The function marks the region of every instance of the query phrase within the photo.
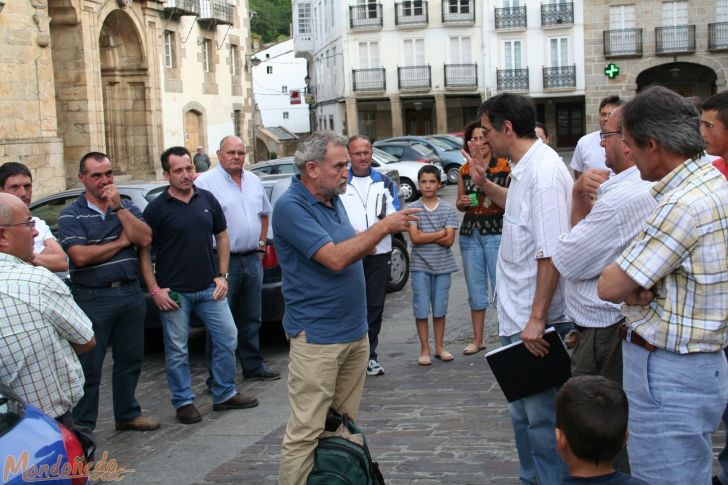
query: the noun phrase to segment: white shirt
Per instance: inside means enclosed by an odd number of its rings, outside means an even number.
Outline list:
[[[600,144],[601,140],[600,131],[595,131],[580,138],[575,149],[570,165],[573,170],[583,173],[592,168],[611,171],[605,164],[606,157],[605,150]]]
[[[600,300],[597,295],[597,285],[599,277],[604,268],[615,260],[644,227],[646,220],[657,204],[650,192],[653,183],[642,180],[638,168],[634,166],[621,172],[602,184],[598,190],[598,198],[590,213],[567,234],[562,234],[553,259],[554,264],[565,280],[565,296],[567,313],[578,325],[591,328],[605,328],[622,319],[621,306]]]
[[[365,231],[380,220],[377,216],[381,213],[384,203],[384,214],[388,215],[395,212],[393,197],[390,191],[385,187],[383,182],[375,182],[371,176],[362,177],[352,176],[345,193],[339,196],[347,213],[350,223],[357,233]],[[392,252],[391,235],[387,235],[375,246],[375,254],[383,254]]]
[[[522,332],[529,319],[536,288],[537,259],[553,257],[560,234],[568,231],[573,181],[568,170],[555,151],[537,139],[534,144],[512,168],[504,216],[502,237],[497,266],[497,302],[499,322],[499,336],[509,336]],[[562,284],[560,280],[551,302],[546,321],[552,323],[565,320]]]
[[[34,238],[34,245],[33,252],[37,254],[38,253],[42,253],[45,248],[45,241],[49,239],[56,240],[49,227],[46,222],[41,219],[37,217],[31,217],[35,222],[35,228],[39,234]]]
[[[268,216],[272,210],[271,204],[259,178],[250,171],[242,171],[242,189],[220,165],[214,168],[203,173],[195,181],[196,186],[212,192],[222,207],[227,223],[227,232],[229,237],[231,253],[238,253],[257,249],[261,234],[261,223],[260,216]]]

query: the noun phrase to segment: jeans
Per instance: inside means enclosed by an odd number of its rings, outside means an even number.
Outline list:
[[[211,390],[214,404],[221,403],[233,397],[237,392],[235,387],[236,371],[235,352],[237,331],[226,299],[214,300],[212,294],[215,287],[213,283],[209,288],[195,292],[179,292],[181,308],[177,310],[159,312],[164,332],[165,358],[168,384],[172,395],[172,404],[176,409],[191,403],[196,398],[191,389],[191,378],[188,353],[189,321],[192,310],[202,320],[212,341],[212,355],[211,368],[213,379]]]
[[[459,241],[466,284],[468,289],[468,300],[471,310],[483,310],[487,308],[489,299],[488,281],[490,281],[491,295],[496,289],[496,267],[501,238],[501,234],[482,234],[475,228],[470,236],[459,236]]]
[[[718,475],[720,482],[724,485],[728,485],[728,405],[724,411],[722,416],[722,420],[724,424],[725,442],[726,443],[721,451],[718,456],[718,459],[721,469]],[[724,351],[728,357],[728,347]]]
[[[90,288],[72,284],[72,293],[77,304],[89,317],[92,322],[96,343],[93,349],[79,356],[85,378],[83,397],[73,410],[73,417],[78,423],[95,430],[98,414],[99,388],[103,363],[110,344],[112,348],[113,363],[112,378],[113,410],[116,421],[130,421],[141,415],[141,408],[135,397],[135,391],[140,374],[144,357],[144,328],[146,305],[144,297],[137,282],[115,288]]]
[[[559,484],[567,475],[567,469],[556,450],[555,432],[556,422],[555,404],[557,392],[557,388],[552,388],[545,391],[532,395],[509,404],[509,411],[513,424],[516,446],[519,458],[519,476],[521,484],[542,485]],[[520,341],[520,333],[508,337],[500,336],[501,346]]]
[[[411,278],[413,309],[415,319],[428,319],[431,310],[434,318],[446,317],[448,306],[449,292],[451,284],[451,273],[439,274],[431,274],[419,271],[411,271]]]
[[[231,255],[229,263],[228,289],[227,300],[237,328],[237,342],[236,355],[242,367],[244,378],[250,378],[260,374],[265,368],[264,360],[260,350],[260,339],[259,334],[262,313],[261,296],[263,280],[263,269],[258,253],[243,256]],[[209,370],[212,351],[212,345],[209,333],[206,342],[206,359]],[[211,369],[207,381],[208,388],[212,385]]]
[[[728,398],[728,366],[724,352],[715,352],[680,354],[659,349],[652,353],[630,342],[622,342],[624,388],[629,402],[629,439],[627,444],[633,476],[654,484],[710,484],[712,471],[712,452],[711,433],[717,429]]]
[[[387,287],[391,270],[391,253],[381,254],[366,256],[363,260],[366,284],[367,313],[369,345],[370,345],[369,359],[377,360],[377,355],[376,351],[378,344],[378,336],[380,332],[386,295]]]

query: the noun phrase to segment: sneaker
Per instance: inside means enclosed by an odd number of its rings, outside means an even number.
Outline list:
[[[383,368],[375,359],[370,359],[368,363],[366,372],[368,376],[373,376],[382,375],[385,373]]]
[[[193,424],[201,421],[201,415],[197,409],[193,404],[188,404],[176,409],[176,417],[181,423],[186,424]]]
[[[280,379],[281,375],[279,372],[272,371],[265,368],[259,373],[249,377],[245,377],[245,380],[256,380],[269,381],[276,380]]]
[[[118,431],[125,431],[129,430],[136,431],[150,431],[160,429],[160,423],[157,421],[140,415],[133,420],[125,421],[116,421],[115,428]]]
[[[244,396],[238,393],[231,398],[226,401],[217,404],[213,404],[213,411],[221,411],[237,409],[243,409],[255,407],[259,405],[257,398],[250,396]]]

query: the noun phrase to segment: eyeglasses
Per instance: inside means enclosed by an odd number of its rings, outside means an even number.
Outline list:
[[[487,137],[488,133],[494,129],[495,128],[486,128],[481,126],[481,129],[483,133],[484,138],[485,137]]]
[[[25,226],[31,228],[29,229],[34,229],[36,224],[36,221],[32,219],[26,221],[14,224],[0,225],[0,227],[11,227],[25,225]]]
[[[607,139],[610,136],[617,135],[621,135],[622,133],[622,131],[620,129],[619,131],[615,131],[607,132],[601,131],[600,134],[600,139],[603,140]]]
[[[226,151],[225,154],[231,157],[237,155],[241,157],[245,157],[247,154],[247,152],[245,151]]]

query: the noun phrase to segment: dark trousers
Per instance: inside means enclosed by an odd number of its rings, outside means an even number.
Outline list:
[[[130,421],[141,415],[141,408],[134,395],[140,374],[144,356],[144,326],[146,310],[146,302],[137,282],[115,288],[89,288],[76,285],[72,285],[72,293],[75,300],[92,322],[97,345],[91,350],[79,356],[85,376],[84,395],[73,411],[75,421],[91,429],[95,429],[98,415],[99,387],[103,364],[109,344],[112,348],[113,365],[112,384],[114,414],[116,421]]]
[[[378,338],[381,328],[382,319],[388,281],[389,281],[391,261],[391,253],[372,255],[363,258],[363,263],[365,275],[366,287],[368,333],[370,348],[370,359],[377,360],[377,355],[376,351],[378,343]]]

